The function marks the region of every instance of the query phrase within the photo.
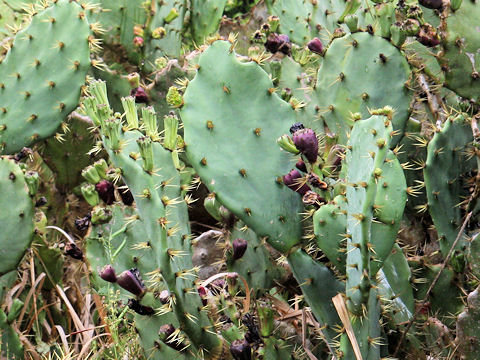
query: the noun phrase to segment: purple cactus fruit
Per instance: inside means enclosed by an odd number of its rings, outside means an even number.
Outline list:
[[[68,243],[65,247],[65,253],[69,256],[77,260],[83,260],[83,253],[81,249],[76,246],[76,244],[72,243]]]
[[[289,174],[283,176],[283,180],[284,184],[292,190],[297,192],[301,195],[304,196],[307,191],[311,190],[309,186],[304,182],[302,180],[302,176],[298,170],[294,169],[287,173]]]
[[[240,238],[238,238],[234,240],[232,245],[233,249],[233,254],[232,256],[233,260],[237,260],[242,258],[244,255],[246,251],[248,246],[248,242],[244,239]]]
[[[114,200],[115,200],[114,189],[114,185],[110,182],[107,180],[101,180],[100,182],[95,185],[95,188],[98,193],[100,198],[105,202],[105,204],[109,205],[113,204]]]
[[[308,42],[307,46],[310,51],[317,54],[322,55],[323,53],[323,45],[321,41],[316,37],[309,42]]]
[[[303,124],[300,122],[296,122],[298,123],[295,123],[291,126],[289,130],[292,135],[297,131],[305,128]]]
[[[441,9],[443,6],[443,1],[441,0],[419,0],[420,5],[430,9]]]
[[[114,283],[117,282],[117,279],[115,271],[112,265],[105,265],[99,273],[99,276],[104,280],[108,282]]]
[[[137,47],[142,47],[144,44],[144,39],[142,37],[138,36],[135,36],[133,40],[133,44]]]
[[[318,140],[314,131],[311,129],[305,128],[307,129],[302,129],[298,130],[293,134],[292,139],[294,143],[298,150],[299,150],[303,153],[310,163],[314,163],[317,159],[319,146],[318,145]]]
[[[267,50],[268,51],[274,54],[277,52],[281,52],[286,55],[290,55],[292,45],[288,36],[283,34],[271,33],[268,37],[264,45]]]
[[[207,289],[205,287],[201,286],[200,285],[197,289],[197,290],[202,301],[203,306],[206,306],[208,302],[207,297]]]
[[[231,343],[230,347],[230,351],[234,360],[251,360],[251,347],[248,342],[244,339],[240,340],[236,340]]]
[[[89,214],[88,213],[85,217],[76,219],[75,221],[75,225],[76,229],[80,231],[84,231],[87,230],[91,223],[91,215]]]
[[[149,100],[148,96],[145,90],[141,87],[137,87],[133,89],[132,89],[130,93],[130,95],[134,97],[135,99],[135,103],[141,103],[148,104]]]
[[[134,200],[134,198],[130,190],[128,188],[126,189],[119,189],[119,193],[122,201],[125,205],[130,206],[133,204]]]
[[[154,311],[152,307],[142,305],[138,300],[134,299],[129,299],[127,306],[140,315],[145,315],[149,316],[154,314]]]
[[[138,270],[136,268],[132,268],[121,273],[117,278],[117,282],[119,286],[133,294],[140,297],[145,293],[146,289],[141,279],[140,278]]]
[[[305,163],[304,161],[300,159],[296,164],[295,167],[299,170],[303,172],[307,172],[307,168]]]

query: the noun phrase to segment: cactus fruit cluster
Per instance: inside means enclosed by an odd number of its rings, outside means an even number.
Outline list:
[[[479,304],[480,252],[480,98],[478,6],[477,1],[313,0],[147,0],[30,0],[22,5],[14,0],[0,0],[0,196],[0,358],[14,359],[30,358],[155,359],[340,359],[477,359],[480,353]]]

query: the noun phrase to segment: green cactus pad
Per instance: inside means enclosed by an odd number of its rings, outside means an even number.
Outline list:
[[[324,265],[314,260],[302,250],[297,249],[288,256],[288,261],[292,268],[293,273],[301,289],[317,320],[322,325],[326,326],[324,333],[329,343],[335,336],[334,325],[339,323],[339,318],[331,299],[339,293],[344,292],[344,285],[334,277],[333,273]]]
[[[0,227],[2,230],[0,237],[0,255],[2,259],[0,263],[0,275],[3,275],[10,271],[14,270],[23,256],[33,237],[34,225],[34,207],[28,191],[23,172],[15,162],[5,157],[0,157],[0,187],[2,190],[0,197],[0,208],[4,209],[0,214]]]
[[[346,198],[342,195],[335,197],[332,203],[321,206],[315,213],[313,217],[314,232],[316,237],[317,244],[336,268],[341,272],[345,274],[346,255],[342,248],[341,244],[345,239],[346,234],[347,218],[346,205],[347,207]]]
[[[410,320],[414,312],[414,305],[413,290],[410,282],[411,278],[411,271],[406,258],[398,244],[395,244],[390,254],[385,261],[382,268],[378,273],[379,295],[386,300],[390,302],[393,316],[396,324]]]
[[[382,167],[387,155],[392,127],[390,122],[385,116],[375,115],[366,120],[360,120],[355,123],[348,143],[345,161],[347,168],[346,180],[348,185],[346,194],[347,202],[347,230],[348,234],[347,245],[347,275],[346,292],[350,311],[357,314],[362,314],[362,304],[367,305],[370,289],[369,277],[374,275],[370,259],[375,257],[375,253],[372,249],[372,221],[374,217],[373,207],[377,191],[377,183],[382,180],[383,172]],[[390,250],[394,240],[389,239]]]
[[[0,66],[0,145],[4,153],[12,153],[39,140],[46,138],[53,134],[63,119],[78,103],[81,88],[85,81],[85,76],[90,66],[89,38],[91,31],[81,6],[74,2],[61,0],[34,16],[29,26],[17,33],[12,47]]]
[[[340,143],[346,144],[350,130],[353,125],[352,113],[360,113],[364,119],[369,115],[368,109],[381,108],[388,105],[394,109],[393,124],[393,129],[402,133],[409,115],[412,92],[405,87],[411,75],[410,68],[406,60],[399,50],[383,38],[365,33],[355,33],[340,38],[334,39],[328,48],[318,72],[316,90],[317,103],[319,107],[319,113],[329,130],[337,136]],[[394,146],[401,137],[395,137],[390,146]]]
[[[445,71],[445,85],[463,97],[476,101],[480,101],[480,38],[478,35],[478,19],[480,16],[480,6],[478,2],[469,0],[465,0],[457,11],[451,12],[447,18],[445,36],[442,40],[445,49],[442,56],[437,58],[440,64]]]
[[[291,107],[274,93],[268,91],[274,87],[267,74],[255,63],[241,63],[232,51],[230,42],[216,41],[201,55],[197,75],[189,84],[184,96],[184,105],[181,111],[185,134],[186,152],[190,162],[211,192],[215,192],[220,202],[237,216],[260,236],[268,236],[268,243],[282,251],[286,251],[299,241],[301,234],[301,227],[299,213],[302,208],[300,196],[289,189],[281,183],[281,177],[289,172],[293,164],[291,157],[276,144],[276,139],[287,132],[295,120],[295,116]]]
[[[14,328],[7,322],[7,317],[4,311],[0,309],[0,336],[1,342],[0,355],[2,355],[2,358],[7,359],[16,360],[25,359],[24,354],[23,347],[21,343],[18,335]]]
[[[289,36],[291,41],[300,45],[304,45],[314,37],[319,37],[323,42],[327,41],[338,26],[337,21],[344,9],[344,2],[335,0],[319,1],[301,0],[303,1],[293,0],[268,0],[267,4],[270,14],[278,16],[280,20],[280,32]]]
[[[469,360],[475,360],[480,358],[480,334],[480,309],[479,288],[469,294],[467,298],[467,305],[464,311],[457,317],[457,334],[456,343],[459,344],[458,352],[462,355],[462,359]]]
[[[424,176],[428,202],[428,209],[438,233],[440,244],[440,250],[445,257],[456,238],[462,223],[462,214],[461,209],[458,205],[465,199],[466,194],[464,188],[466,174],[476,168],[476,163],[474,159],[469,160],[467,150],[469,145],[473,140],[472,130],[467,119],[460,115],[454,119],[450,118],[445,124],[442,130],[436,133],[428,145],[428,150],[426,165],[424,169]],[[456,248],[460,248],[464,245],[465,239],[461,239]]]
[[[217,31],[222,17],[224,8],[228,0],[193,0],[190,2],[191,20],[191,29],[194,41],[199,45],[203,43],[207,37],[211,35]]]

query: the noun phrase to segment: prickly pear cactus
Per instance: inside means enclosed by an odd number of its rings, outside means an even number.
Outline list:
[[[428,208],[436,229],[438,233],[442,255],[445,257],[457,237],[462,221],[462,209],[461,204],[467,195],[464,188],[469,176],[469,172],[474,170],[476,165],[475,160],[470,157],[468,150],[473,139],[472,131],[465,117],[460,115],[448,119],[441,131],[436,133],[428,145],[428,151],[424,174],[426,190],[428,201]],[[462,248],[465,244],[465,234],[461,234],[462,237],[456,248]]]
[[[333,133],[341,144],[346,144],[350,130],[354,122],[351,114],[360,113],[362,119],[369,116],[368,110],[390,106],[395,110],[392,120],[393,128],[398,134],[402,133],[409,115],[412,93],[408,88],[408,82],[411,75],[411,70],[405,58],[398,49],[386,40],[380,37],[371,35],[365,32],[352,34],[333,40],[328,48],[318,71],[316,89],[316,94],[320,117],[324,122],[329,132]],[[394,146],[401,137],[395,137],[390,146]],[[385,82],[380,79],[390,79]]]
[[[94,40],[85,12],[78,3],[65,0],[60,0],[33,15],[29,25],[17,33],[10,50],[0,65],[0,151],[4,153],[13,153],[28,145],[52,135],[65,117],[78,104],[81,88],[84,84],[86,74],[90,66],[90,53],[89,44]]]
[[[301,229],[298,213],[301,209],[300,197],[281,183],[281,176],[290,170],[290,157],[277,146],[276,139],[288,131],[289,127],[295,120],[292,108],[274,93],[273,85],[265,72],[255,63],[242,63],[236,58],[230,43],[223,41],[216,41],[201,55],[196,76],[189,84],[185,93],[181,115],[185,129],[186,153],[191,163],[210,191],[215,193],[221,203],[230,210],[261,237],[268,236],[270,244],[279,250],[286,251],[299,241]],[[232,142],[242,144],[242,155],[239,157],[239,148],[230,146]]]
[[[24,174],[19,165],[7,157],[3,156],[0,159],[0,185],[3,194],[0,198],[0,207],[7,210],[0,212],[0,226],[3,230],[0,236],[0,255],[2,259],[0,266],[0,275],[4,275],[11,271],[16,269],[18,264],[23,256],[25,251],[32,241],[34,228],[34,208],[27,185]]]

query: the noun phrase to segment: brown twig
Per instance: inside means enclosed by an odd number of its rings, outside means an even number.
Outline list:
[[[428,104],[430,111],[436,120],[436,125],[438,129],[442,125],[445,121],[445,115],[438,98],[436,94],[432,93],[430,89],[429,85],[424,75],[419,72],[417,78],[419,84],[423,91],[426,95]]]
[[[409,322],[407,328],[403,331],[399,341],[394,352],[393,357],[396,357],[401,345],[405,338],[408,332],[418,316],[421,310],[425,305],[434,287],[438,281],[443,271],[447,265],[453,253],[456,246],[461,238],[466,226],[472,215],[472,212],[469,212],[466,217],[457,235],[457,236],[441,266],[440,270],[430,285],[422,301],[420,306],[417,307],[414,314],[412,318]]]

